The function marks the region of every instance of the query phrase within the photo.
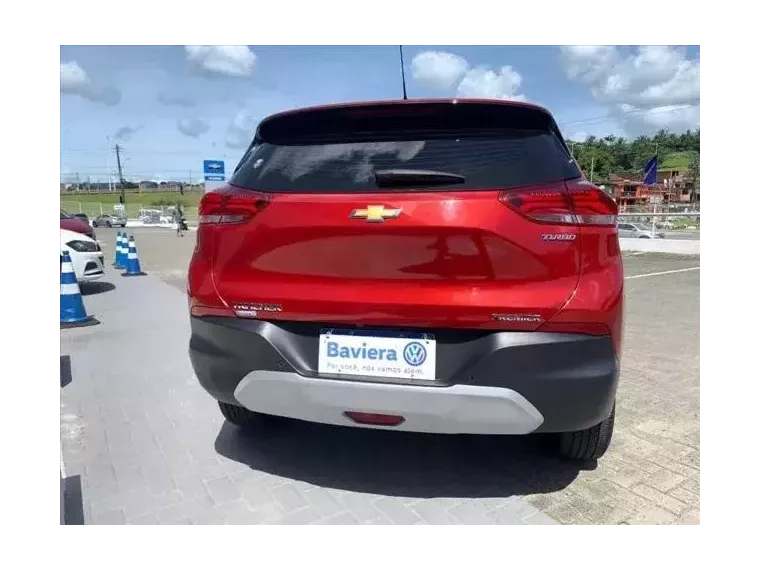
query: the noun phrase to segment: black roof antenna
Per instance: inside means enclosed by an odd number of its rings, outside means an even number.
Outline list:
[[[405,74],[403,56],[403,52],[402,47],[403,46],[399,45],[399,51],[401,63],[401,75],[402,79],[403,97],[404,100],[407,100],[407,96],[405,80]]]

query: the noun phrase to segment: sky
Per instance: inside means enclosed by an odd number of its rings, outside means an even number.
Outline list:
[[[315,104],[401,98],[399,46],[61,46],[61,181],[106,181],[116,170],[115,143],[123,147],[122,166],[125,178],[132,180],[201,180],[203,159],[223,160],[229,174],[252,139],[258,121],[275,112]],[[566,138],[574,140],[611,135],[629,138],[666,129],[676,133],[699,127],[700,81],[699,46],[403,46],[408,97],[479,97],[522,100],[543,105],[552,112]]]

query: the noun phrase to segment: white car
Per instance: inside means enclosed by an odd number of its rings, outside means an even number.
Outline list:
[[[664,232],[653,232],[637,224],[621,222],[617,225],[619,237],[624,238],[635,238],[660,239],[665,237]]]
[[[83,234],[62,229],[60,231],[60,249],[61,255],[65,250],[69,253],[76,276],[78,282],[85,282],[94,281],[104,276],[104,254],[98,242]]]

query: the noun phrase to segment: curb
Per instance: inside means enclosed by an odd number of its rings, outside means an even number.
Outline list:
[[[622,251],[632,251],[649,252],[666,253],[686,255],[700,255],[700,240],[694,240],[651,239],[631,238],[619,238],[620,247]]]

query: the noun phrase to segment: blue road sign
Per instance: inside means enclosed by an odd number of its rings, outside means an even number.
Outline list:
[[[224,162],[220,160],[203,160],[203,168],[204,176],[206,180],[225,180],[225,171]],[[209,178],[210,175],[214,178]]]
[[[205,181],[224,181],[226,177],[222,176],[212,175],[205,175],[204,178]]]

